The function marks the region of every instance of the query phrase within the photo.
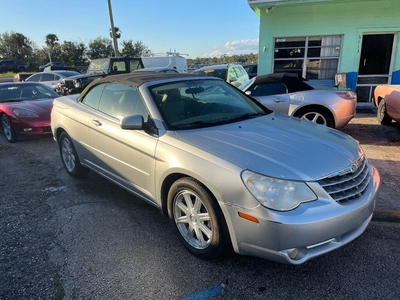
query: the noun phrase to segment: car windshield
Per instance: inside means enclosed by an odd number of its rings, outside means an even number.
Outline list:
[[[29,100],[39,100],[58,97],[58,94],[48,87],[41,84],[20,84],[16,83],[18,84],[1,86],[0,89],[0,102],[20,101]]]
[[[188,80],[165,84],[153,86],[149,88],[150,93],[159,109],[168,128],[174,130],[190,129],[214,126],[235,122],[250,118],[258,117],[270,113],[267,109],[247,96],[225,82],[217,79],[201,80]]]
[[[100,60],[99,58],[98,60],[92,61],[90,63],[87,70],[88,72],[103,73],[107,73],[109,68],[110,60],[108,59]]]
[[[196,70],[192,73],[194,74],[212,76],[214,76],[222,79],[225,80],[227,79],[227,69],[218,69],[209,68],[201,70]]]

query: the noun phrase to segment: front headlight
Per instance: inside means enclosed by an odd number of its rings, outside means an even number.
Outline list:
[[[81,88],[82,84],[82,82],[77,80],[74,80],[73,83],[75,88]]]
[[[264,206],[271,209],[281,211],[286,211],[294,209],[302,203],[316,200],[317,198],[311,189],[303,182],[289,180],[270,177],[247,170],[242,172],[241,176],[245,185],[252,195]]]
[[[18,109],[14,109],[14,114],[19,117],[28,118],[37,118],[40,116],[34,112],[30,110],[22,109],[16,108]]]

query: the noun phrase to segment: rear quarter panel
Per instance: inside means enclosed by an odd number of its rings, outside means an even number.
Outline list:
[[[386,105],[386,111],[390,117],[400,123],[400,85],[380,85],[375,88],[374,93],[374,105],[377,107],[382,99],[385,99]]]

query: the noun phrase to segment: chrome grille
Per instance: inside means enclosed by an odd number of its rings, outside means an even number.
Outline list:
[[[343,174],[335,176],[322,179],[317,182],[325,189],[325,190],[336,202],[341,203],[345,203],[350,201],[355,200],[361,197],[367,188],[370,181],[370,177],[368,171],[367,162],[365,158],[363,158],[358,167],[354,171],[349,169],[349,171]]]

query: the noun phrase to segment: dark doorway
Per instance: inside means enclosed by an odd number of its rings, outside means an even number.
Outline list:
[[[378,34],[376,35],[365,35],[363,36],[359,70],[359,75],[383,74],[387,75],[389,72],[393,45],[394,35],[392,34]]]
[[[363,35],[357,83],[357,94],[359,102],[372,102],[372,94],[375,87],[379,84],[389,83],[390,74],[389,73],[390,69],[394,37],[394,34],[370,34],[366,35]]]

